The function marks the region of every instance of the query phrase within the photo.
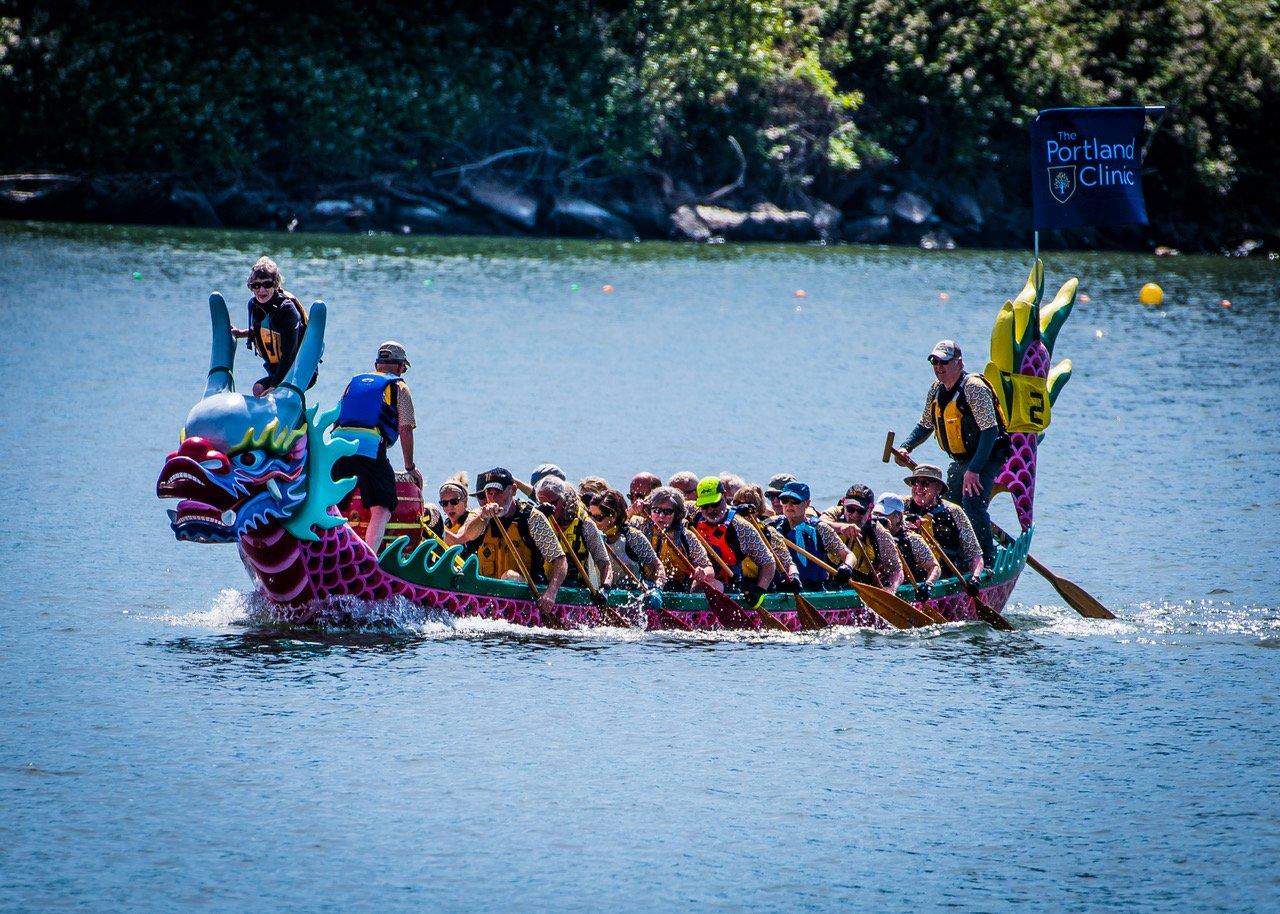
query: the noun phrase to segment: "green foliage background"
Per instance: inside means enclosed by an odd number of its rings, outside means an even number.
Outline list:
[[[1023,205],[1027,197],[1026,126],[1035,109],[1063,105],[1166,103],[1174,107],[1148,161],[1153,218],[1193,223],[1211,232],[1223,222],[1276,224],[1280,201],[1269,149],[1280,78],[1280,0],[1132,0],[1121,7],[1105,0],[835,0],[807,3],[758,0],[539,0],[487,3],[316,0],[304,12],[291,5],[233,0],[172,4],[54,0],[40,3],[0,1],[0,168],[179,173],[200,181],[261,178],[288,186],[360,178],[387,172],[422,174],[520,145],[549,149],[561,179],[591,187],[658,170],[701,188],[729,181],[739,166],[727,138],[737,138],[747,159],[749,184],[763,196],[791,204],[821,199],[856,208],[859,191],[885,173],[945,181],[991,204]]]

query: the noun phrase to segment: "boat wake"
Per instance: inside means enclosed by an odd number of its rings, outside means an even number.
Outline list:
[[[920,629],[880,630],[842,626],[815,632],[790,633],[716,630],[648,632],[640,628],[603,627],[569,630],[529,627],[502,620],[431,612],[400,597],[374,603],[344,596],[327,602],[316,621],[303,625],[282,625],[270,601],[263,594],[226,588],[219,592],[207,610],[178,614],[140,615],[136,617],[177,627],[230,630],[316,631],[330,633],[379,633],[427,640],[470,639],[536,640],[567,645],[591,642],[663,642],[818,643],[912,641],[971,636],[987,628],[982,622],[970,621]],[[1030,636],[1103,637],[1122,643],[1174,644],[1207,638],[1255,641],[1265,647],[1280,647],[1280,610],[1205,599],[1176,602],[1145,602],[1120,609],[1115,620],[1085,619],[1064,605],[1011,603],[1004,611],[1020,632]]]

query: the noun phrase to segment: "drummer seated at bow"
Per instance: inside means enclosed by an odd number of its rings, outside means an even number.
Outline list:
[[[625,497],[617,490],[610,489],[593,497],[587,508],[590,518],[602,535],[613,566],[613,581],[615,585],[631,589],[641,582],[652,582],[660,585],[662,566],[651,543],[630,520]]]
[[[875,499],[873,489],[861,483],[850,487],[834,510],[838,512],[839,520],[828,520],[840,537],[849,547],[852,554],[853,580],[882,587],[892,592],[904,581],[904,575],[896,546],[886,528],[872,521],[871,514]]]
[[[840,589],[854,578],[853,554],[826,519],[808,516],[811,500],[811,492],[807,484],[795,480],[784,483],[778,498],[782,514],[771,523],[786,542],[795,562],[799,583],[806,590],[823,590],[829,583]],[[835,568],[834,575],[820,564],[825,563]]]
[[[515,480],[508,470],[498,467],[479,474],[476,495],[483,505],[463,526],[459,536],[463,542],[478,539],[476,551],[480,574],[488,577],[509,580],[524,580],[527,572],[535,585],[546,584],[537,603],[542,611],[550,610],[568,572],[568,560],[547,518],[528,502],[516,500]]]
[[[921,530],[926,541],[933,540],[957,568],[971,579],[976,579],[984,569],[983,555],[970,520],[961,507],[942,498],[949,490],[940,467],[919,463],[913,474],[903,480],[911,487],[911,496],[904,505],[906,521],[912,529]]]
[[[586,569],[588,575],[593,574],[601,592],[607,594],[613,583],[613,568],[599,530],[591,520],[582,504],[578,492],[567,482],[554,476],[545,476],[534,486],[534,494],[542,513],[553,521],[552,529],[564,550],[571,550],[577,561],[570,557],[565,582],[571,586],[585,586],[579,567]]]
[[[702,545],[686,526],[686,502],[681,492],[673,487],[659,486],[646,497],[646,518],[638,523],[638,528],[656,552],[662,567],[661,574],[663,589],[671,591],[689,591],[695,584],[723,591],[723,585],[717,580],[709,559]]]
[[[693,518],[692,528],[708,549],[714,551],[712,558],[718,580],[728,586],[734,586],[742,592],[748,605],[755,605],[771,585],[776,571],[776,564],[766,544],[754,527],[729,506],[720,478],[708,475],[698,483],[695,493],[696,514]]]

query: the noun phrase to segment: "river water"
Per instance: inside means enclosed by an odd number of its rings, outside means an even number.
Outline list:
[[[1270,377],[1280,319],[1278,262],[1049,252],[1046,286],[1080,275],[1084,294],[1056,347],[1076,364],[1042,447],[1034,553],[1115,609],[1116,622],[1082,620],[1028,569],[1007,612],[1019,631],[1002,635],[975,624],[893,635],[851,630],[806,637],[556,634],[475,621],[362,632],[271,629],[258,622],[235,549],[174,542],[153,482],[207,371],[209,290],[222,289],[241,322],[248,264],[269,251],[297,295],[331,304],[326,357],[313,399],[331,403],[386,337],[406,343],[419,416],[418,457],[431,489],[453,470],[559,462],[573,478],[596,472],[623,486],[635,470],[799,474],[825,502],[855,481],[902,490],[901,473],[878,462],[885,430],[908,431],[932,376],[924,357],[937,337],[957,337],[980,368],[996,309],[1023,286],[1027,254],[836,247],[708,247],[517,240],[294,236],[130,228],[0,225],[0,505],[11,529],[0,553],[0,910],[842,910],[1263,911],[1280,905],[1280,584],[1278,580],[1280,415]],[[1136,289],[1148,280],[1165,287],[1164,308],[1139,306]],[[242,390],[259,366],[240,349]]]

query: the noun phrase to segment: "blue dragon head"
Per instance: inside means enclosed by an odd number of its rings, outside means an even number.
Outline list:
[[[300,539],[316,539],[315,527],[328,528],[344,522],[328,509],[352,488],[355,480],[332,481],[332,462],[353,450],[355,446],[327,434],[337,410],[306,409],[302,387],[315,373],[322,351],[327,307],[316,301],[296,360],[282,384],[262,397],[236,394],[232,374],[235,346],[225,300],[216,291],[209,299],[213,331],[211,360],[204,397],[189,411],[178,449],[170,453],[155,487],[159,498],[180,499],[177,509],[169,511],[171,526],[178,540],[221,543],[234,542],[246,531],[257,531],[277,522]]]

